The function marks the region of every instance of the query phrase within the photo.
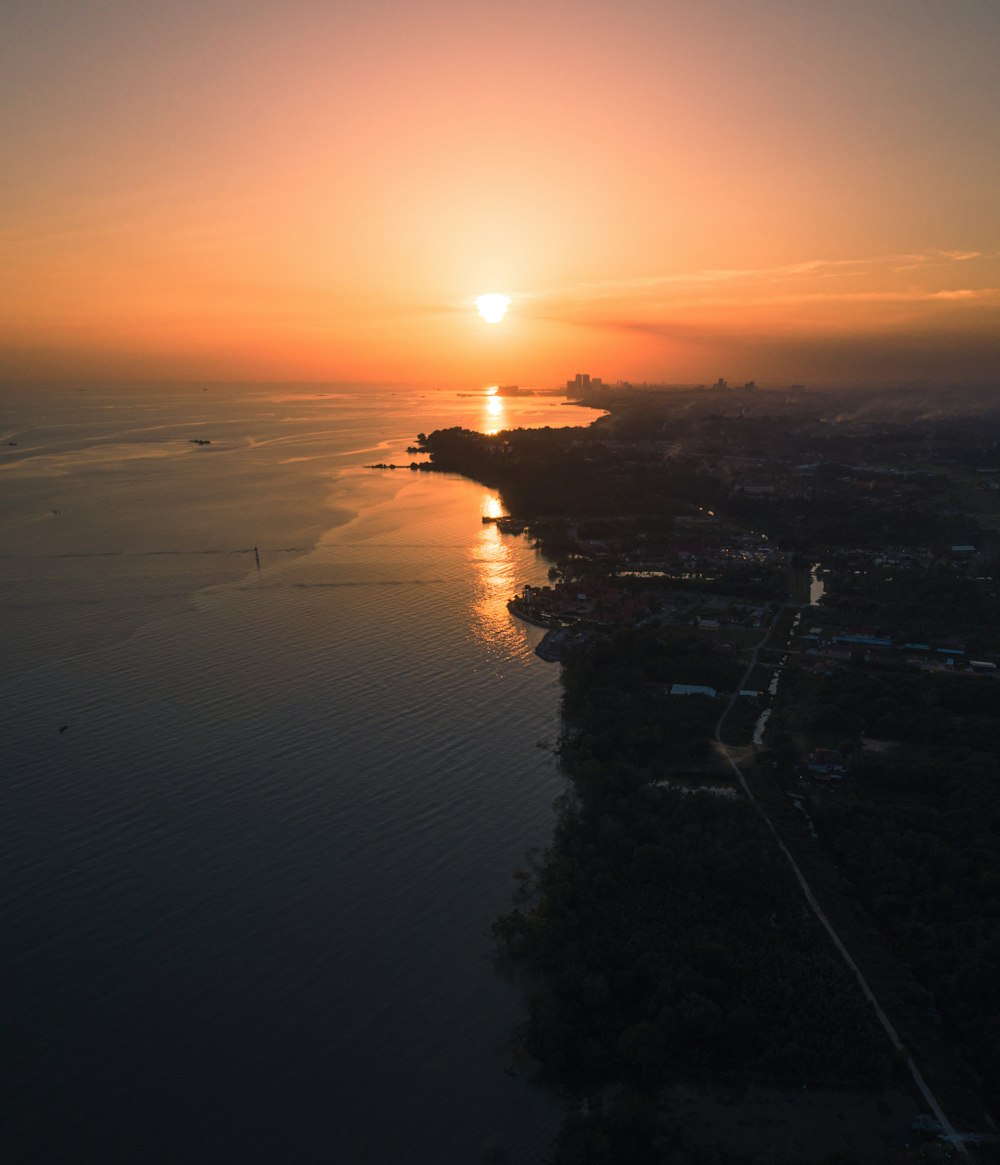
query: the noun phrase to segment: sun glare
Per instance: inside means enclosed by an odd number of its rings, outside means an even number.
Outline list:
[[[511,303],[511,297],[497,293],[489,293],[477,297],[475,302],[479,313],[483,320],[492,324],[501,323]]]
[[[503,515],[503,509],[499,497],[491,494],[485,494],[482,500],[481,507],[483,518],[496,519]]]

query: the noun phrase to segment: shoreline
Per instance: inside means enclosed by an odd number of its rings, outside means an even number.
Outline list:
[[[558,624],[550,620],[545,620],[539,617],[534,616],[528,613],[521,607],[516,598],[512,598],[507,601],[507,608],[513,615],[525,622],[549,631],[560,629]]]

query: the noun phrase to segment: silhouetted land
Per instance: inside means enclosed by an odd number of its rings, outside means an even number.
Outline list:
[[[747,746],[746,777],[956,1128],[985,1135],[976,1158],[993,1159],[990,1116],[1000,1090],[1000,779],[995,745],[1000,714],[1000,392],[948,395],[911,389],[881,396],[849,393],[634,393],[593,402],[612,410],[589,428],[512,431],[489,436],[452,428],[420,437],[433,469],[463,473],[498,489],[508,510],[553,560],[552,587],[524,591],[520,603],[565,631],[562,763],[571,780],[550,849],[522,878],[524,901],[494,924],[499,947],[530,970],[534,985],[524,1040],[549,1075],[586,1102],[567,1119],[553,1162],[735,1160],[723,1146],[696,1146],[665,1098],[672,1081],[880,1090],[899,1076],[900,1064],[849,972],[810,913],[758,813],[747,801],[694,790],[724,781],[710,741],[714,724],[771,619],[782,619],[725,725],[727,743]],[[911,1160],[903,1142],[924,1140],[921,1159],[953,1151],[926,1133],[904,1131],[877,1159]]]

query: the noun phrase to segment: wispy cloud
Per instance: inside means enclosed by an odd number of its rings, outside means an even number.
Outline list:
[[[826,304],[858,302],[885,303],[915,303],[972,300],[988,300],[1000,297],[1000,288],[962,288],[933,291],[912,290],[902,291],[818,292],[795,293],[755,297],[751,303],[755,306],[789,304]],[[747,305],[749,301],[730,298],[712,301],[717,306]]]
[[[1000,258],[1000,253],[992,254],[966,250],[935,250],[926,252],[841,259],[814,258],[787,264],[754,268],[714,268],[613,280],[586,282],[564,287],[523,291],[515,294],[519,302],[555,302],[584,304],[593,301],[644,298],[658,291],[677,293],[716,290],[728,286],[793,283],[798,280],[841,277],[870,277],[920,269],[944,268],[978,259]],[[933,296],[961,298],[966,293],[936,292],[913,292],[914,297]],[[968,293],[975,296],[981,292],[973,290]],[[992,289],[983,289],[983,293],[992,293]]]

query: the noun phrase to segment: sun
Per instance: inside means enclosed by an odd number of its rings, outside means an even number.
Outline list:
[[[511,297],[497,293],[490,293],[478,296],[475,301],[480,316],[488,323],[497,324],[502,321],[511,303]]]

